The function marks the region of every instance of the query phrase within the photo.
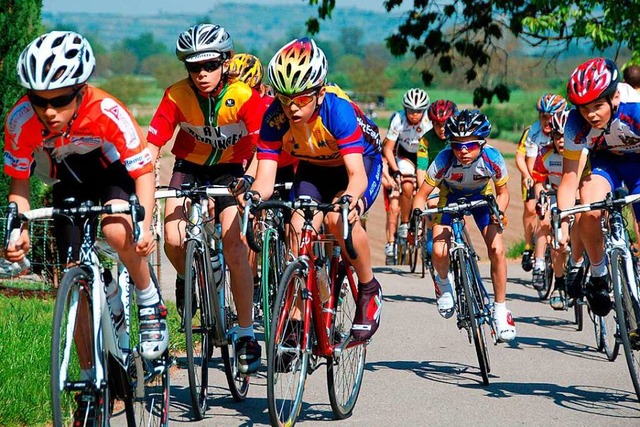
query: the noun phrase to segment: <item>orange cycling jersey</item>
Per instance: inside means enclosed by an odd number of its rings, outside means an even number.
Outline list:
[[[122,104],[107,93],[94,87],[88,85],[75,119],[71,123],[64,134],[49,134],[43,124],[38,118],[26,95],[20,99],[8,114],[5,123],[5,137],[4,170],[7,175],[19,179],[28,179],[32,173],[48,184],[54,184],[57,180],[58,165],[62,164],[74,174],[80,183],[94,164],[86,165],[85,157],[76,156],[90,154],[98,159],[99,166],[104,168],[117,161],[123,163],[132,178],[136,178],[146,173],[153,172],[151,157],[141,130],[129,112]]]
[[[172,151],[176,157],[198,165],[210,166],[225,163],[243,163],[251,159],[257,140],[263,114],[266,108],[265,102],[260,97],[258,93],[243,82],[236,82],[226,86],[215,96],[200,93],[187,78],[176,83],[167,89],[150,124],[147,140],[154,145],[161,147],[171,140],[177,125],[179,129]]]

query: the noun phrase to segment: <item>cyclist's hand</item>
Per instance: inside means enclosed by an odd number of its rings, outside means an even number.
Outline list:
[[[415,224],[418,220],[419,221],[422,215],[422,210],[418,208],[413,209],[413,210],[411,214],[410,221],[411,224]]]
[[[238,198],[247,191],[249,190],[255,179],[249,175],[244,175],[244,176],[236,180],[229,184],[229,187],[233,195]]]
[[[502,222],[503,228],[506,228],[507,224],[507,219],[506,214],[502,211],[498,211],[499,213],[500,218],[498,218],[494,215],[492,213],[491,218],[491,223],[497,226],[500,224],[500,219]]]
[[[237,196],[239,210],[242,215],[244,213],[244,209],[246,205],[248,200],[251,200],[253,205],[255,205],[261,202],[261,198],[260,193],[254,190],[248,190],[239,196]]]
[[[154,251],[156,244],[155,239],[151,230],[147,230],[143,235],[141,240],[135,243],[135,250],[138,255],[142,257],[146,257],[150,255]]]
[[[396,188],[400,188],[402,185],[402,173],[398,170],[394,171],[391,174],[393,178],[395,185]]]
[[[30,241],[29,237],[28,230],[24,229],[21,233],[19,238],[14,242],[10,242],[8,246],[5,251],[5,257],[8,261],[15,262],[19,262],[25,258],[30,249]]]
[[[540,220],[543,220],[545,216],[546,213],[544,209],[543,205],[539,200],[537,203],[536,201],[535,211]]]
[[[564,252],[568,249],[569,243],[569,225],[567,220],[563,220],[560,225],[560,234],[558,242],[558,252]]]

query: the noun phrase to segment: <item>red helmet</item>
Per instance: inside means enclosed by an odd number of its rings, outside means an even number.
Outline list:
[[[440,99],[431,104],[428,109],[428,117],[431,121],[436,122],[443,123],[453,114],[458,110],[456,104],[448,100]]]
[[[617,67],[613,61],[603,58],[596,58],[585,62],[577,67],[573,72],[567,85],[567,94],[570,102],[577,106],[584,105],[604,97],[609,98],[615,94],[620,77]]]

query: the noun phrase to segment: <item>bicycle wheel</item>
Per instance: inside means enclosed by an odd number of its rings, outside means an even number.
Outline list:
[[[185,278],[184,312],[183,317],[186,346],[186,358],[189,382],[189,389],[195,420],[201,420],[208,407],[208,371],[209,363],[212,353],[212,344],[210,340],[210,332],[207,326],[210,325],[211,314],[209,313],[208,292],[202,292],[208,288],[208,278],[213,276],[208,274],[206,250],[199,241],[191,240],[187,244]],[[196,298],[193,300],[194,293]]]
[[[552,290],[554,274],[553,269],[551,257],[551,249],[549,244],[545,251],[544,262],[545,266],[543,278],[543,285],[541,289],[536,289],[538,293],[540,300],[544,301],[548,299]]]
[[[329,359],[327,363],[327,373],[328,389],[331,407],[336,419],[345,419],[350,417],[357,401],[363,378],[367,347],[363,344],[346,348],[338,358]],[[357,293],[356,281],[350,282],[345,272],[341,271],[337,277],[335,284],[335,313],[331,330],[330,341],[332,345],[339,345],[349,338],[352,324],[356,309]]]
[[[407,245],[407,249],[409,258],[410,269],[411,273],[415,273],[417,266],[420,240],[419,235],[420,229],[418,221],[413,229],[409,234]]]
[[[574,314],[574,323],[575,323],[577,327],[577,331],[582,331],[583,329],[584,318],[583,309],[583,305],[584,305],[582,301],[578,299],[577,298],[574,302],[573,306]]]
[[[136,426],[145,427],[164,427],[168,425],[169,416],[170,382],[169,371],[172,364],[168,348],[160,357],[152,361],[145,360],[136,351],[132,357],[132,363],[130,363],[131,385],[133,393],[133,404]],[[149,265],[152,283],[160,295],[160,290],[155,273],[155,268],[151,262]],[[137,312],[135,307],[130,311]]]
[[[309,351],[302,347],[310,335],[311,325],[306,323],[304,313],[300,313],[301,308],[309,301],[301,298],[305,291],[307,278],[304,265],[299,260],[288,265],[281,279],[274,309],[268,348],[267,367],[267,393],[269,414],[272,425],[282,425],[293,426],[302,407],[302,400],[309,362]]]
[[[601,332],[603,349],[609,361],[614,361],[619,353],[620,342],[615,308],[608,315],[604,317],[600,317],[601,325]]]
[[[637,398],[640,400],[640,347],[637,342],[632,342],[629,335],[629,331],[636,331],[639,326],[639,322],[638,314],[640,310],[629,288],[631,286],[629,278],[628,271],[633,271],[633,266],[627,271],[625,260],[621,255],[614,251],[611,262],[612,267],[612,278],[614,289],[615,306],[620,336],[627,363]]]
[[[264,241],[268,243],[266,250],[262,252],[262,275],[261,280],[262,302],[262,318],[264,330],[264,342],[268,344],[270,335],[271,315],[277,294],[278,283],[283,270],[283,261],[285,252],[284,243],[278,237],[277,230],[273,229],[266,229],[264,235]]]
[[[91,294],[92,277],[83,267],[74,267],[65,273],[58,290],[54,309],[51,357],[51,377],[50,386],[54,426],[74,425],[73,419],[76,408],[76,394],[83,394],[87,398],[91,397],[91,401],[83,406],[84,410],[79,416],[86,419],[88,426],[109,426],[111,400],[108,387],[95,388],[96,362],[93,358],[95,354],[93,311],[93,302]],[[105,351],[101,361],[105,378],[108,378],[108,365]],[[82,365],[90,373],[88,378],[81,378]],[[86,359],[81,363],[81,355]],[[83,342],[79,343],[80,338]]]
[[[481,373],[484,385],[489,385],[489,380],[488,375],[490,371],[488,352],[485,335],[479,320],[482,303],[474,289],[476,287],[475,280],[475,276],[467,257],[460,258],[459,265],[463,288],[466,298],[465,298],[469,315],[469,321]]]
[[[235,349],[237,338],[236,330],[238,326],[238,322],[237,313],[231,291],[230,275],[226,267],[223,267],[224,275],[224,284],[220,285],[217,295],[220,302],[220,319],[223,323],[222,328],[225,333],[226,341],[220,348],[224,366],[225,376],[231,393],[235,401],[238,402],[245,400],[248,392],[251,377],[240,373],[238,367],[238,361]]]

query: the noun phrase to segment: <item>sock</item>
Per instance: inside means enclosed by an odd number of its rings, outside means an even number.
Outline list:
[[[506,305],[506,301],[501,303],[494,302],[494,315],[506,313],[507,310]]]
[[[243,327],[239,327],[238,325],[237,332],[238,338],[247,337],[255,338],[254,329],[253,331],[253,326]]]
[[[524,251],[530,251],[532,249],[532,245],[529,244],[525,244]]]
[[[437,275],[436,273],[436,281],[438,286],[443,287],[451,286],[450,279],[448,273],[447,276],[445,278],[441,278],[438,273]]]
[[[591,272],[594,277],[602,277],[606,275],[608,271],[607,268],[605,257],[603,257],[603,259],[598,263],[592,263],[591,266]]]
[[[544,270],[545,266],[545,262],[544,258],[536,258],[535,260],[535,264],[534,269],[543,270]]]
[[[147,288],[141,291],[136,287],[136,300],[139,306],[147,306],[154,305],[160,302],[160,298],[155,286],[150,283]]]
[[[367,282],[360,282],[358,283],[358,287],[359,293],[369,294],[373,294],[378,292],[378,288],[381,287],[381,286],[374,276],[371,281]]]
[[[569,260],[570,266],[579,268],[583,266],[584,262],[584,258],[579,261],[574,261],[572,257],[570,257]]]

